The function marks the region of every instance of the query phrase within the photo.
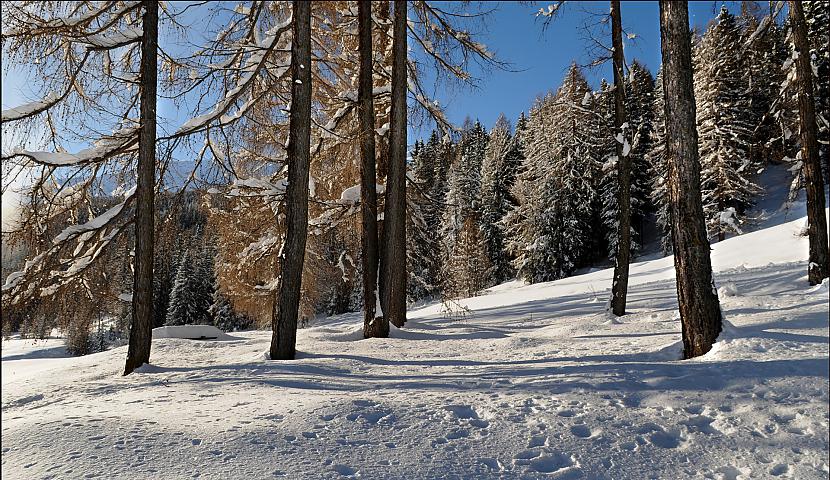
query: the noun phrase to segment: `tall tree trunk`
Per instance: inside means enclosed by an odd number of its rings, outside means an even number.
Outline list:
[[[132,317],[128,350],[124,375],[128,375],[145,363],[149,363],[154,315],[153,310],[154,214],[156,120],[157,64],[158,36],[158,2],[154,0],[144,0],[143,5],[143,31],[141,46],[140,80],[141,84],[139,146],[135,200],[135,260],[132,303]]]
[[[807,31],[802,5],[800,1],[789,1],[789,8],[793,31],[792,37],[797,55],[796,62],[801,149],[807,196],[807,204],[809,251],[808,280],[811,285],[818,284],[830,275],[830,256],[828,252],[828,240],[824,190],[819,153],[813,80]]]
[[[666,157],[669,169],[669,189],[672,212],[672,230],[679,310],[681,319],[685,358],[692,358],[707,353],[722,329],[721,311],[712,276],[710,253],[703,212],[700,187],[700,167],[695,116],[695,103],[693,87],[690,36],[687,1],[660,0],[660,21],[666,130]]]
[[[359,0],[358,5],[358,28],[360,64],[358,90],[358,106],[361,164],[361,198],[362,232],[361,240],[362,256],[364,312],[364,338],[376,337],[381,338],[388,337],[389,325],[382,312],[375,318],[375,312],[377,301],[378,246],[375,139],[372,70],[373,72],[371,2],[367,0]]]
[[[382,269],[384,292],[384,312],[387,319],[397,327],[402,327],[406,321],[406,164],[407,145],[406,114],[407,74],[406,70],[407,56],[407,39],[406,34],[407,2],[403,0],[396,0],[394,4],[393,35],[392,96],[390,120],[389,164],[385,196],[384,235]]]
[[[292,83],[292,91],[289,124],[289,140],[287,149],[288,167],[288,186],[286,190],[286,220],[287,226],[286,239],[280,260],[281,268],[277,300],[272,310],[272,338],[269,357],[274,360],[295,359],[297,320],[299,308],[302,276],[307,235],[308,213],[311,105],[311,2],[293,0]]]
[[[623,144],[615,139],[615,146],[618,170],[618,215],[617,248],[612,289],[611,309],[614,314],[620,316],[625,315],[629,274],[631,231],[630,204],[630,189],[631,163],[629,153],[624,151]],[[615,134],[624,137],[626,133],[622,125],[626,122],[625,101],[625,89],[624,58],[623,51],[620,4],[619,0],[611,0],[611,9],[614,81],[615,89]]]

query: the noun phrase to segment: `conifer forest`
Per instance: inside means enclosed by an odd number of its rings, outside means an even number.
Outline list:
[[[17,1],[0,5],[2,82],[2,475],[19,479],[129,478],[290,479],[826,479],[830,473],[830,248],[828,230],[830,167],[830,1],[487,2],[406,0],[380,1]]]

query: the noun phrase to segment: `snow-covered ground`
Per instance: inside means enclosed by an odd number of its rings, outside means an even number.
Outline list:
[[[438,304],[411,311],[405,330],[393,329],[391,339],[360,340],[360,314],[322,320],[299,333],[297,361],[277,362],[266,360],[270,331],[243,332],[218,342],[166,338],[153,340],[152,364],[127,377],[120,377],[127,347],[78,358],[66,358],[59,341],[7,340],[2,345],[2,471],[4,478],[481,478],[634,479],[657,478],[771,478],[824,479],[828,477],[828,287],[809,288],[806,281],[807,238],[796,236],[805,223],[801,218],[716,243],[712,256],[723,309],[730,326],[713,351],[698,360],[680,361],[679,329],[671,257],[632,264],[629,315],[617,319],[604,314],[611,272],[604,270],[549,283],[526,286],[516,281],[493,288],[488,294],[460,302],[470,310],[447,317]]]

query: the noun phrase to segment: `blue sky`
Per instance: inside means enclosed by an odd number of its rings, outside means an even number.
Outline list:
[[[558,87],[572,61],[584,66],[590,62],[589,45],[583,26],[588,22],[596,22],[594,14],[608,13],[609,1],[596,2],[567,2],[560,15],[543,32],[543,22],[534,15],[545,2],[535,2],[529,6],[526,2],[499,2],[497,11],[490,18],[480,39],[501,59],[511,62],[515,71],[492,70],[488,72],[473,70],[474,75],[481,79],[477,88],[453,88],[445,92],[439,91],[439,99],[447,111],[449,119],[456,124],[461,124],[468,115],[473,119],[478,118],[487,128],[491,128],[502,111],[513,124],[521,112],[528,110],[537,96]],[[622,1],[622,22],[625,33],[636,34],[636,40],[624,40],[626,61],[638,60],[643,63],[655,74],[661,62],[658,2]],[[690,24],[703,30],[724,4],[736,15],[740,12],[739,2],[702,1],[689,3]],[[592,85],[596,88],[602,78],[611,79],[611,66],[607,64],[584,72]],[[411,131],[411,140],[428,136],[429,132]]]
[[[472,72],[479,80],[477,88],[443,84],[436,86],[437,96],[453,123],[460,125],[466,117],[477,118],[487,127],[491,127],[502,111],[513,123],[521,111],[527,111],[537,96],[557,88],[572,60],[582,65],[589,62],[589,43],[583,26],[594,18],[592,14],[607,13],[609,6],[607,1],[593,2],[567,2],[560,15],[545,31],[541,20],[536,18],[535,13],[546,2],[481,2],[483,8],[497,8],[477,37],[502,59],[511,63],[513,71],[492,70],[484,72],[474,68]],[[623,26],[627,33],[637,34],[635,40],[625,40],[626,60],[638,59],[655,73],[660,63],[660,48],[658,6],[656,2],[623,1],[622,6]],[[27,86],[26,73],[21,71],[9,72],[3,64],[2,108],[21,104],[35,97]],[[690,23],[703,29],[725,2],[735,14],[740,10],[739,2],[702,1],[689,3]],[[610,65],[605,65],[585,72],[592,84],[596,87],[602,77],[610,78]],[[432,126],[421,129],[410,129],[409,142],[428,136]],[[176,114],[161,104],[160,114]],[[180,123],[171,118],[173,124]]]

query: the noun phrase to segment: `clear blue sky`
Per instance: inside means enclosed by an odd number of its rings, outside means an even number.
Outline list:
[[[474,121],[477,117],[487,128],[491,128],[502,111],[514,124],[520,113],[528,110],[537,96],[558,87],[572,61],[584,66],[590,62],[589,48],[590,42],[585,33],[584,24],[597,22],[594,14],[608,14],[609,1],[592,2],[567,2],[558,17],[543,31],[543,21],[534,15],[547,2],[499,2],[497,11],[490,18],[479,40],[496,53],[499,59],[511,62],[515,71],[492,70],[488,72],[472,71],[480,79],[478,88],[452,88],[447,91],[438,90],[440,103],[446,108],[450,121],[460,126],[468,114]],[[622,1],[622,27],[628,34],[636,34],[636,40],[624,40],[626,61],[638,60],[643,63],[655,74],[661,62],[658,2],[634,1]],[[736,15],[740,12],[740,2],[701,1],[689,3],[690,24],[703,30],[724,4]],[[607,64],[584,72],[593,86],[597,87],[602,78],[611,79],[611,66]],[[418,130],[410,133],[410,141],[429,136],[429,131]],[[607,46],[611,39],[603,39]]]
[[[572,60],[582,65],[589,62],[589,41],[585,36],[584,25],[592,20],[592,14],[608,13],[609,1],[593,2],[567,2],[560,15],[543,32],[543,22],[534,15],[547,2],[481,2],[481,8],[497,8],[477,38],[495,52],[500,59],[510,62],[516,71],[492,70],[486,73],[475,69],[471,73],[480,78],[477,88],[473,88],[440,84],[436,88],[438,99],[446,109],[450,120],[459,126],[467,116],[480,119],[487,128],[491,127],[502,111],[513,123],[521,111],[527,111],[537,96],[558,87]],[[660,48],[658,6],[656,2],[622,1],[623,26],[626,32],[636,34],[636,40],[625,40],[626,60],[638,59],[655,73],[660,63]],[[4,108],[16,105],[35,98],[28,87],[26,71],[9,72],[3,64],[2,104]],[[740,10],[739,2],[703,1],[689,3],[690,23],[703,29],[725,3],[736,15]],[[596,87],[602,77],[610,78],[610,65],[606,65],[585,72],[592,84]],[[410,131],[409,142],[428,136],[432,126]],[[160,115],[177,115],[162,105]],[[178,124],[175,118],[170,118],[173,124]]]

